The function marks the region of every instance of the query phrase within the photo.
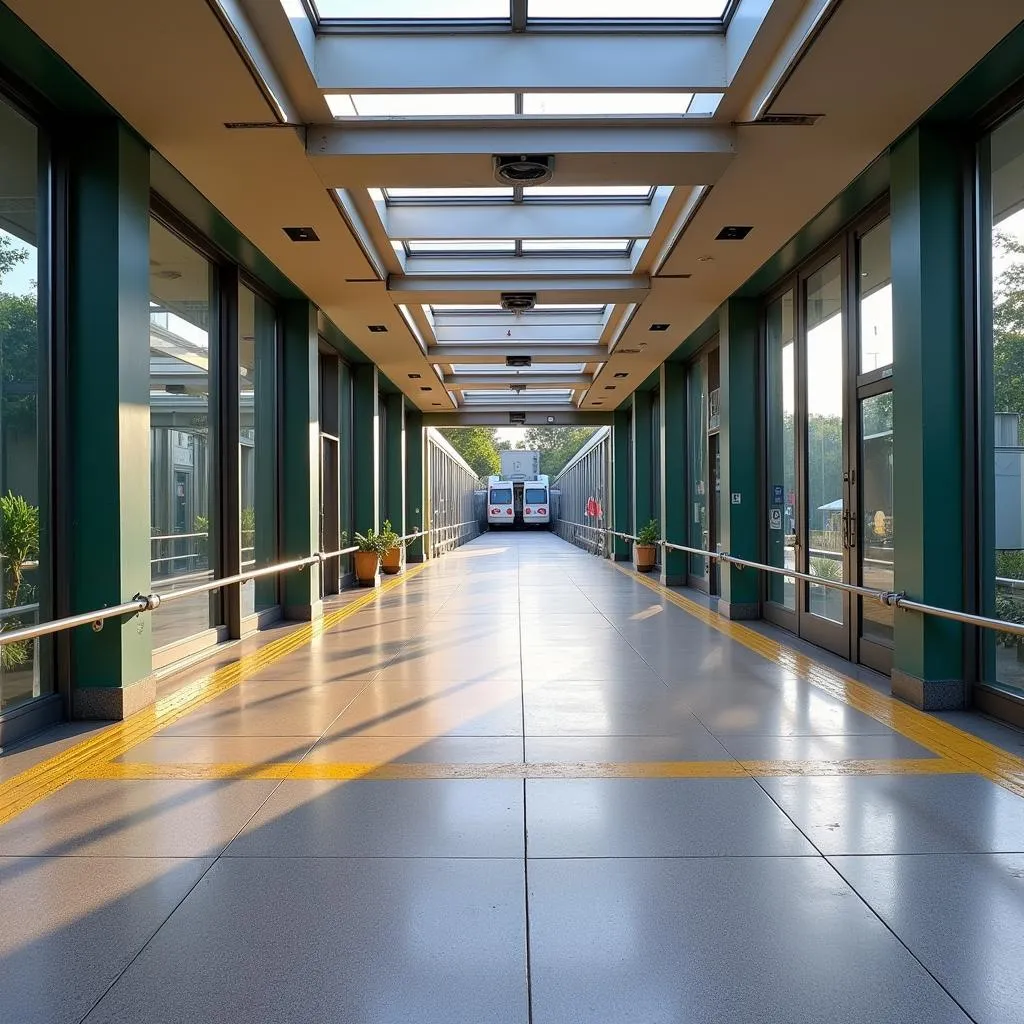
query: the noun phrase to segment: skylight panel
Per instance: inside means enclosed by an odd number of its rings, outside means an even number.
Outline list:
[[[413,93],[366,93],[354,94],[334,93],[324,94],[333,117],[444,117],[513,115],[515,111],[514,93],[455,93],[417,92]]]
[[[609,185],[600,186],[537,186],[524,188],[524,198],[529,199],[596,199],[636,199],[651,200],[656,186],[636,185],[617,186]]]
[[[382,191],[385,198],[391,200],[408,201],[463,200],[470,201],[482,199],[508,198],[513,198],[513,187],[460,188],[454,187],[435,187],[433,188],[388,188]]]
[[[508,0],[314,0],[320,18],[390,20],[485,19],[509,19],[510,11]]]
[[[555,254],[572,253],[580,253],[600,255],[627,255],[632,244],[631,239],[531,239],[523,241],[522,250],[524,254],[531,253]]]
[[[405,243],[408,252],[413,255],[489,254],[514,254],[516,247],[514,240],[412,240]]]
[[[722,19],[729,6],[729,0],[632,0],[627,5],[620,0],[529,0],[528,17],[532,19],[626,20],[645,19],[665,19],[678,20],[701,19]]]
[[[585,369],[585,363],[571,364],[535,363],[530,368],[510,368],[501,364],[456,364],[451,367],[455,375],[492,375],[500,379],[513,378],[517,375],[524,377],[562,373],[582,373]]]
[[[428,307],[432,313],[439,313],[443,314],[450,313],[462,314],[467,313],[502,313],[503,311],[499,305],[495,304],[485,304],[481,305],[467,304],[434,304]]]
[[[528,92],[523,95],[523,115],[604,116],[685,115],[694,99],[691,92],[639,92],[623,93],[601,92],[574,92],[552,93]]]

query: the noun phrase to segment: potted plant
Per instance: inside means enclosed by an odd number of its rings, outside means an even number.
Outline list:
[[[390,520],[385,520],[380,534],[382,551],[381,568],[387,574],[392,575],[400,572],[401,566],[403,545],[400,537],[393,529]]]
[[[637,571],[644,572],[652,571],[656,562],[656,545],[659,538],[658,522],[653,519],[639,530],[634,545],[634,558]]]
[[[382,541],[383,535],[370,528],[365,534],[355,533],[354,538],[358,550],[354,554],[354,565],[357,582],[361,585],[375,586],[380,559],[383,552]]]
[[[9,608],[19,607],[23,601],[31,602],[33,589],[23,582],[26,564],[39,555],[39,509],[27,503],[24,498],[10,492],[0,498],[0,562],[2,566],[4,607]],[[32,659],[33,641],[22,641],[0,646],[0,666],[5,670],[17,669],[27,664]],[[7,617],[0,625],[0,630],[16,629],[25,624],[18,617]]]

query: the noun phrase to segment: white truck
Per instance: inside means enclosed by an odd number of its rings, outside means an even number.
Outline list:
[[[539,473],[540,452],[512,450],[500,452],[502,475],[489,477],[487,483],[487,520],[489,527],[510,526],[549,526],[551,519],[549,481],[546,475]]]

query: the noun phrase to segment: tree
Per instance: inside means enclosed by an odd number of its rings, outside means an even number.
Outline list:
[[[31,295],[22,296],[0,291],[0,385],[2,389],[2,421],[5,430],[11,428],[34,429],[36,418],[36,396],[38,388],[38,321],[36,296]],[[26,261],[30,254],[26,248],[15,248],[11,238],[0,234],[0,280],[17,265]]]
[[[593,435],[597,428],[589,427],[544,426],[527,428],[522,446],[527,450],[536,450],[540,452],[540,471],[554,479]]]
[[[496,436],[497,428],[491,427],[454,427],[440,429],[440,433],[464,459],[478,476],[483,477],[499,473],[500,469],[499,443]],[[507,447],[506,443],[500,447]]]
[[[1018,414],[1024,426],[1024,242],[1007,234],[996,234],[993,249],[1009,257],[1009,265],[1002,271],[996,284],[993,314],[993,362],[994,408],[995,413],[1009,412]],[[1018,443],[1024,443],[1023,437],[1018,439]]]

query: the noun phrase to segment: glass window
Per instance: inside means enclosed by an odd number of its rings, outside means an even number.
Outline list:
[[[0,533],[3,584],[0,590],[0,629],[9,630],[32,625],[50,617],[48,605],[50,554],[45,515],[49,491],[46,453],[49,445],[46,429],[45,322],[39,314],[49,299],[40,283],[47,277],[40,258],[41,234],[46,230],[47,210],[39,200],[39,182],[43,180],[38,129],[8,106],[0,102],[0,291],[0,515],[3,524]],[[42,673],[39,640],[5,645],[0,650],[0,711],[52,691],[52,681]]]
[[[512,491],[508,488],[492,488],[490,494],[490,501],[494,504],[512,504]]]
[[[627,5],[618,0],[529,0],[528,13],[530,18],[615,19],[639,19],[656,18],[679,19],[721,19],[728,7],[728,0],[635,0]]]
[[[150,224],[150,400],[151,434],[151,570],[153,590],[165,593],[214,578],[218,567],[219,535],[211,469],[214,439],[211,394],[215,340],[214,267],[200,254],[155,219]],[[199,594],[159,607],[152,615],[153,645],[155,650],[221,624],[219,594]]]
[[[627,256],[632,245],[632,240],[628,239],[533,239],[523,241],[521,250],[525,253],[542,253],[551,255],[569,253],[583,253],[591,255]]]
[[[238,370],[240,509],[240,565],[243,572],[273,564],[277,559],[277,451],[278,447],[277,416],[277,326],[273,307],[246,287],[240,287],[238,314],[239,336]],[[277,582],[275,576],[243,583],[241,590],[241,615],[248,615],[277,605]]]
[[[542,487],[525,488],[524,500],[528,503],[535,504],[542,504],[547,502],[547,489]]]
[[[596,92],[576,93],[571,92],[551,93],[528,92],[523,95],[523,115],[605,116],[683,115],[688,112],[693,96],[690,92],[626,93]]]
[[[769,305],[766,316],[768,413],[767,437],[768,493],[768,565],[796,570],[796,509],[795,340],[794,295],[789,291]],[[791,610],[796,611],[796,578],[770,574],[767,581],[769,600]]]
[[[844,575],[844,527],[845,497],[843,477],[843,326],[841,288],[841,259],[836,257],[806,281],[806,311],[807,425],[806,429],[809,562],[810,574],[840,582]],[[809,609],[812,614],[837,622],[843,622],[843,594],[836,589],[810,584],[808,588]]]
[[[988,399],[994,420],[994,508],[988,512],[987,532],[994,542],[993,580],[985,587],[988,605],[999,619],[1024,623],[1024,400],[1024,110],[1002,125],[990,138],[990,189],[992,216],[991,257],[991,370],[992,389]],[[1024,643],[1012,635],[986,633],[987,652],[985,677],[1024,691]]]
[[[860,473],[862,582],[864,586],[890,592],[894,590],[893,447],[893,392],[889,392],[861,400],[860,428],[861,432]],[[864,637],[892,645],[894,633],[894,608],[874,600],[861,599],[862,617],[861,633]]]
[[[447,93],[416,92],[402,93],[325,94],[332,117],[444,117],[513,115],[515,111],[515,98],[513,93]]]
[[[689,369],[687,379],[688,428],[687,433],[689,450],[688,471],[690,495],[689,524],[689,545],[702,550],[709,550],[710,537],[708,533],[707,502],[705,476],[705,458],[707,438],[707,405],[706,382],[703,363],[698,360]],[[706,569],[704,556],[690,555],[690,575],[703,579]]]
[[[436,255],[483,254],[491,255],[514,254],[516,247],[515,240],[463,240],[424,240],[408,241],[405,246],[410,255]]]
[[[859,296],[860,374],[869,373],[893,364],[891,261],[890,250],[890,220],[886,219],[858,239]]]
[[[407,19],[411,20],[428,19],[508,19],[510,15],[509,0],[315,0],[317,12],[323,18],[341,18],[391,20]]]

